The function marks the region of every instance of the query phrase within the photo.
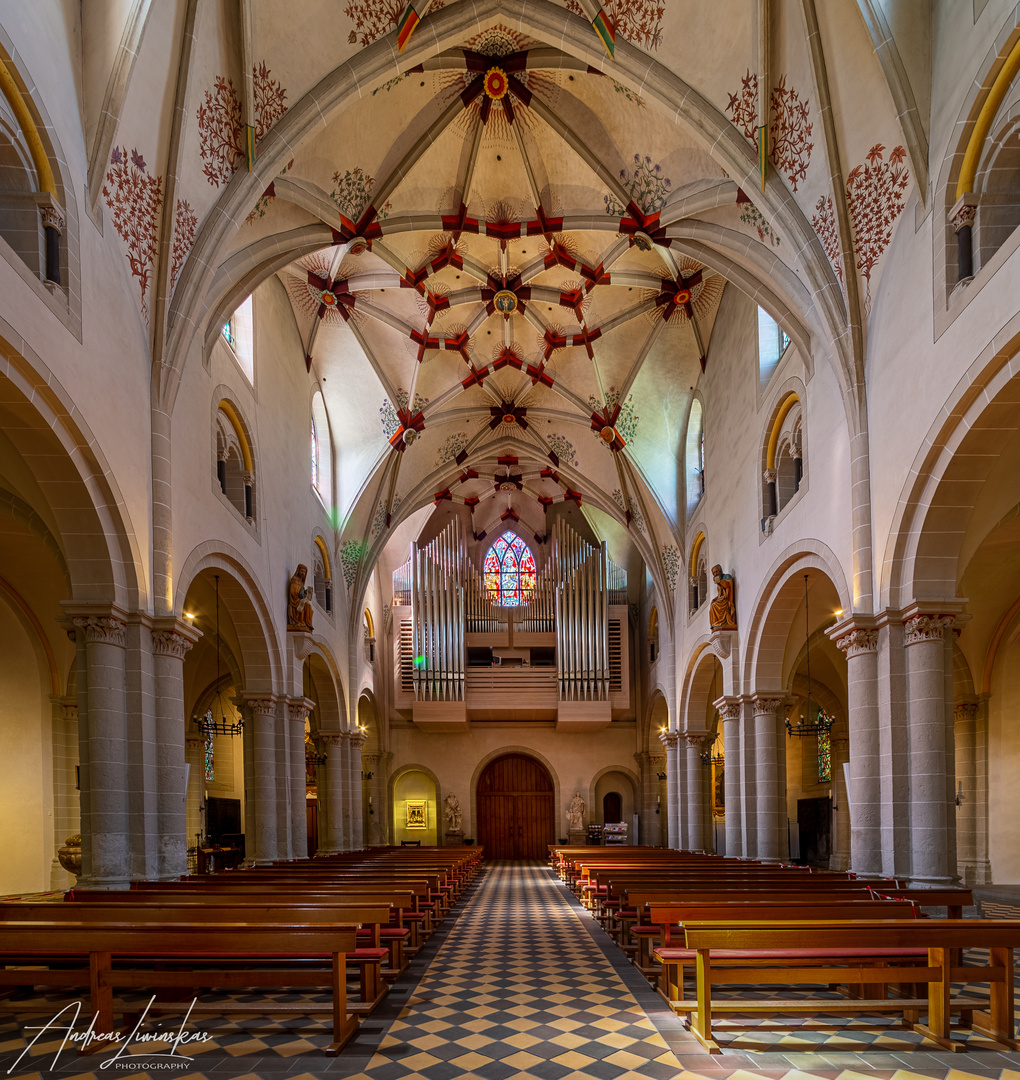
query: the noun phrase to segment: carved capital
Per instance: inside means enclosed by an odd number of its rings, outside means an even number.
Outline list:
[[[77,703],[65,703],[60,706],[61,719],[68,722],[77,722],[79,718],[79,707]]]
[[[292,721],[303,723],[311,712],[315,704],[313,700],[303,697],[287,697],[288,715]]]
[[[977,702],[965,702],[963,703],[957,703],[954,708],[954,718],[956,723],[972,723],[976,720],[977,706]]]
[[[187,736],[185,739],[185,747],[186,751],[198,752],[204,749],[205,742],[204,738],[198,738],[191,736]]]
[[[963,227],[973,227],[976,215],[976,196],[972,193],[966,193],[956,202],[950,211],[949,220],[955,233],[959,233]]]
[[[151,630],[153,655],[170,656],[183,661],[187,653],[193,647],[193,642],[175,630]]]
[[[98,643],[115,645],[123,648],[126,643],[126,624],[117,618],[109,617],[86,616],[73,618],[75,627],[84,631],[86,643]]]
[[[255,718],[272,717],[276,711],[276,699],[273,695],[257,696],[243,696],[242,700],[243,706],[247,708]]]
[[[347,733],[352,748],[357,750],[360,752],[361,747],[367,742],[367,735],[358,730]]]
[[[774,716],[785,710],[786,703],[784,698],[780,697],[756,697],[753,700],[753,710],[755,717],[762,716],[770,714]]]
[[[659,738],[667,751],[676,750],[679,736],[676,732],[667,731],[660,733]]]
[[[242,475],[243,484],[246,486],[253,486],[255,478],[253,472],[249,471],[245,471]]]
[[[848,659],[868,653],[877,653],[878,641],[878,631],[873,629],[860,629],[854,628],[835,640],[836,647],[843,651]]]
[[[681,734],[690,748],[700,751],[711,739],[709,733],[705,731],[686,731]]]
[[[778,472],[776,468],[771,468],[764,470],[763,477],[766,483],[776,483]]]
[[[55,229],[58,233],[62,233],[65,223],[64,216],[59,207],[51,203],[40,205],[39,209],[43,226]]]
[[[929,642],[941,642],[944,637],[944,631],[952,626],[955,620],[955,615],[934,615],[920,614],[904,620],[904,642],[906,646]]]
[[[318,736],[318,741],[321,746],[326,749],[336,749],[341,747],[346,737],[344,733],[331,732],[333,733],[323,733]]]
[[[730,722],[739,720],[741,715],[741,707],[739,701],[734,699],[720,698],[713,703],[719,715],[721,723]]]

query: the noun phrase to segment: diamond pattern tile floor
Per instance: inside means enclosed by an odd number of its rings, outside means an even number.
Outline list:
[[[330,1038],[324,1016],[271,1017],[272,994],[257,1001],[250,995],[223,998],[253,1002],[252,1016],[202,1020],[211,1041],[184,1048],[179,1070],[116,1069],[118,1078],[174,1075],[174,1080],[306,1080],[333,1077],[355,1080],[746,1080],[752,1077],[782,1080],[1020,1080],[1020,1053],[1004,1053],[974,1038],[963,1055],[944,1053],[909,1030],[875,1031],[851,1025],[832,1031],[812,1027],[812,1018],[776,1025],[763,1021],[738,1033],[720,1025],[723,1055],[709,1057],[559,881],[545,867],[491,863],[376,1012],[338,1058],[321,1053]],[[59,1072],[73,1080],[100,1080],[111,1075],[99,1056],[79,1057],[66,1050],[55,1069],[52,1061],[60,1040],[42,1039],[14,1066],[33,1035],[0,1011],[0,1074],[33,1079]],[[328,1003],[323,995],[309,995],[309,1002]]]

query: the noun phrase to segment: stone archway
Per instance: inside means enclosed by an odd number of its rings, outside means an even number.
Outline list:
[[[555,841],[554,784],[551,776],[538,760],[528,755],[515,753],[501,756],[489,763],[479,777],[476,790],[478,838],[490,858],[500,860],[541,860],[547,858],[547,845]]]

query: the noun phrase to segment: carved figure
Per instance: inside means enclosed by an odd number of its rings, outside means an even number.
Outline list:
[[[444,823],[447,832],[458,832],[462,831],[462,813],[457,795],[451,794],[446,797],[444,807]]]
[[[289,630],[311,631],[313,627],[313,609],[310,601],[312,592],[311,588],[305,586],[307,575],[307,566],[299,563],[294,574],[290,580],[289,589],[287,626]]]
[[[583,830],[583,817],[586,808],[585,803],[579,792],[576,791],[567,810],[567,818],[570,830],[574,832]]]
[[[737,630],[734,592],[735,582],[731,575],[723,573],[721,566],[717,564],[712,567],[712,576],[717,588],[717,596],[711,601],[709,616],[711,630]]]

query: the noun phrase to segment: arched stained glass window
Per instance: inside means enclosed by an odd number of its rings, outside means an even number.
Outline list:
[[[497,539],[487,553],[484,563],[484,580],[486,592],[492,602],[500,607],[515,607],[529,603],[534,596],[536,581],[536,566],[533,554],[521,538],[510,532],[506,532]]]
[[[311,483],[314,488],[319,488],[319,455],[317,435],[314,420],[310,421],[310,441],[311,463]]]

